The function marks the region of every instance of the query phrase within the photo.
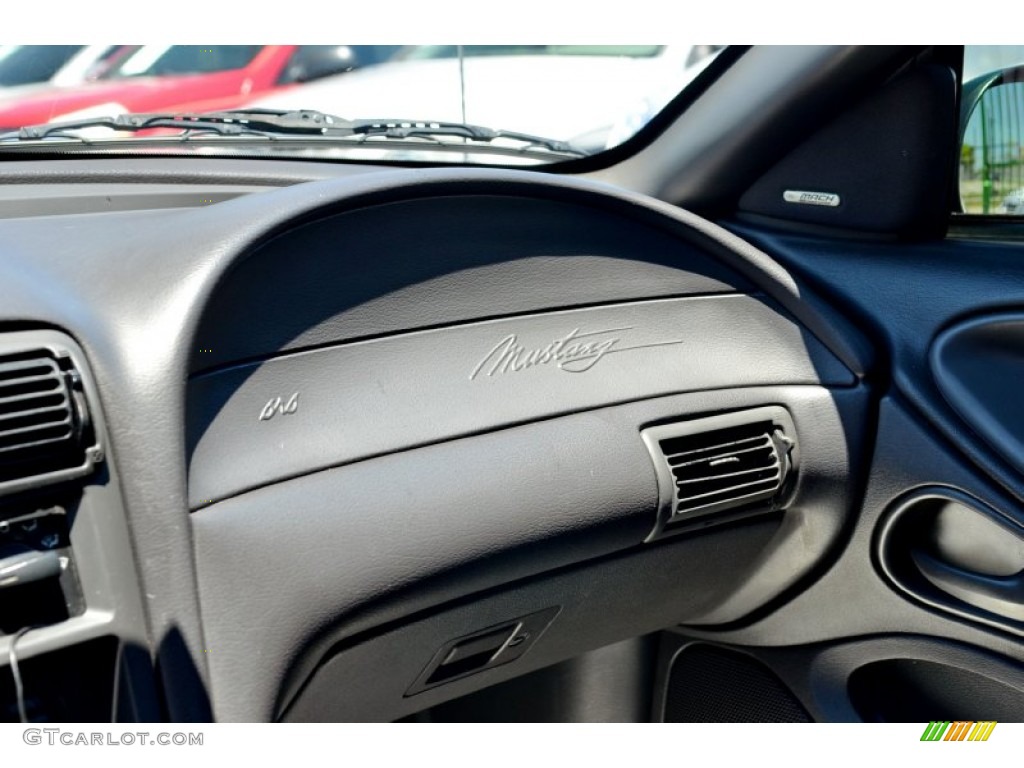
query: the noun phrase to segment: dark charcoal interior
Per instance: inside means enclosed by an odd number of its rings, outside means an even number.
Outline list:
[[[1024,711],[1024,518],[1020,407],[1013,405],[1024,291],[1019,223],[992,229],[950,213],[956,165],[957,50],[938,47],[849,47],[741,50],[688,103],[678,102],[633,141],[594,162],[524,171],[501,168],[416,168],[244,158],[0,154],[0,181],[26,194],[0,194],[0,419],[37,432],[46,449],[1,429],[0,512],[0,701],[7,720],[19,719],[15,674],[21,675],[29,718],[74,721],[843,721],[1018,720]],[[848,204],[806,212],[778,202],[788,189],[834,189]],[[751,100],[753,74],[769,106]]]

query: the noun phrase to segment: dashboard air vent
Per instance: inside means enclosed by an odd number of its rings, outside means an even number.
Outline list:
[[[69,352],[53,345],[23,346],[18,341],[32,337],[31,332],[0,336],[0,495],[57,481],[67,477],[85,474],[99,458],[98,446],[91,446],[91,427],[80,373],[76,368]]]
[[[795,465],[795,431],[788,413],[780,407],[767,407],[656,427],[644,431],[643,436],[655,462],[663,510],[661,527],[734,510],[746,509],[758,511],[774,507],[787,486],[787,481]]]

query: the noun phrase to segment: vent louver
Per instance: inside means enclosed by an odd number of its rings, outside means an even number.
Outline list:
[[[732,510],[747,509],[754,511],[771,508],[785,488],[795,460],[794,428],[788,414],[783,408],[768,407],[656,427],[644,431],[643,436],[654,459],[657,470],[663,510],[660,527]]]
[[[90,470],[98,455],[96,446],[87,451],[90,424],[81,387],[81,379],[68,353],[47,347],[11,349],[10,340],[5,338],[0,350],[0,493],[6,493],[85,473]]]

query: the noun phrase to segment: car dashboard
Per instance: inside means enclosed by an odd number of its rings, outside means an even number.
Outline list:
[[[750,244],[693,214],[609,185],[531,172],[477,169],[384,169],[353,165],[307,181],[250,161],[217,161],[192,176],[171,160],[128,160],[9,165],[12,183],[0,205],[0,353],[70,358],[96,464],[70,478],[30,463],[6,468],[0,499],[5,520],[61,509],[63,572],[51,612],[22,637],[0,636],[5,651],[15,642],[25,670],[60,657],[74,670],[120,678],[119,689],[79,701],[62,694],[60,679],[39,690],[35,706],[64,718],[97,720],[112,705],[114,717],[239,720],[397,720],[450,699],[622,640],[678,624],[725,627],[786,597],[842,537],[864,462],[869,348],[846,321],[789,272]]]
[[[1024,414],[1016,394],[1024,351],[1020,221],[956,209],[966,114],[959,47],[759,46],[729,50],[634,138],[601,154],[524,170],[430,165],[400,150],[406,168],[344,150],[286,160],[289,142],[194,137],[154,142],[7,141],[0,183],[0,710],[5,721],[110,722],[945,722],[974,716],[979,728],[1023,718]],[[983,197],[982,179],[960,178],[961,186]]]

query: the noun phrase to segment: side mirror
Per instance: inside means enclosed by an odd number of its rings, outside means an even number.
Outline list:
[[[967,214],[1024,215],[1024,65],[985,74],[966,83],[962,89],[961,108],[961,142],[959,184],[962,209]]]
[[[306,82],[350,71],[362,65],[356,46],[336,45],[311,45],[300,47],[285,71],[284,82],[295,83]]]

